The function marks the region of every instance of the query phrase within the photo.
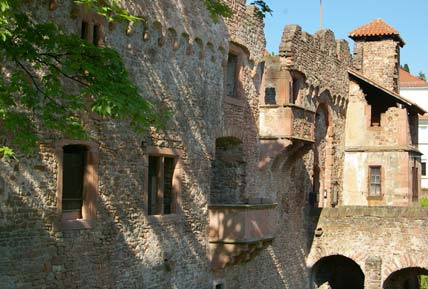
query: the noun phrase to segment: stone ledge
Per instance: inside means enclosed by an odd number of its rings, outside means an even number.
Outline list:
[[[345,152],[412,152],[420,154],[422,154],[417,148],[410,146],[356,146],[354,147],[347,147],[345,148]]]
[[[351,218],[360,217],[372,217],[391,218],[395,218],[399,217],[411,219],[419,219],[428,220],[428,208],[416,207],[394,207],[378,206],[374,207],[358,206],[346,206],[348,207],[330,208],[326,208],[321,211],[322,218],[353,217]]]

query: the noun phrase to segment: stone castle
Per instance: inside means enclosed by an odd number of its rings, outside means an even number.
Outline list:
[[[86,121],[90,131],[90,141],[63,139],[43,131],[38,154],[9,162],[0,159],[0,288],[34,288],[261,289],[364,288],[369,289],[418,288],[418,275],[428,275],[427,209],[419,207],[420,175],[421,167],[417,141],[418,115],[425,111],[398,94],[400,49],[405,43],[397,31],[382,20],[377,19],[352,31],[349,36],[355,41],[353,57],[346,41],[336,40],[332,31],[324,29],[311,36],[296,25],[285,26],[278,56],[265,56],[264,23],[253,6],[247,6],[244,0],[227,0],[234,16],[214,24],[201,0],[137,0],[123,2],[129,11],[146,19],[144,23],[113,25],[69,1],[33,0],[27,4],[39,20],[56,22],[68,32],[83,35],[87,40],[114,47],[121,55],[132,77],[143,95],[156,103],[166,103],[173,109],[173,115],[165,131],[142,137],[131,130],[128,124],[89,117]]]

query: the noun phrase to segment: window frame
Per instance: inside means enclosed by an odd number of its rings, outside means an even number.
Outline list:
[[[244,106],[245,92],[243,86],[242,80],[243,74],[243,69],[248,61],[250,53],[246,48],[235,43],[231,42],[229,45],[229,51],[227,55],[226,64],[224,68],[224,94],[225,96],[224,101],[230,104],[240,106]],[[228,76],[227,78],[228,73],[229,55],[233,55],[237,57],[237,61],[235,71],[234,73],[235,77],[234,95],[232,96],[228,95],[228,91],[227,86]]]
[[[152,146],[147,146],[144,151],[143,161],[144,165],[144,209],[146,215],[152,218],[167,218],[170,216],[175,216],[181,213],[181,203],[180,194],[182,186],[181,185],[182,163],[181,159],[183,154],[181,150],[177,149],[167,148]],[[149,214],[149,158],[152,156],[161,158],[161,163],[162,165],[165,157],[174,159],[174,168],[172,176],[172,188],[171,195],[172,199],[171,208],[171,214],[164,214],[163,202],[164,201],[160,202],[161,206],[161,214]],[[158,188],[158,194],[163,194],[163,182],[161,182],[160,190]],[[161,165],[161,171],[163,170],[163,166]],[[160,178],[163,179],[161,174]],[[163,195],[162,198],[163,201]]]
[[[368,199],[382,199],[384,194],[383,195],[384,182],[383,169],[381,165],[369,165],[368,168]],[[371,178],[372,180],[372,169],[374,169],[377,168],[379,169],[379,181],[380,191],[378,195],[373,195],[371,189],[372,183]],[[373,184],[376,185],[378,184]]]
[[[79,12],[80,16],[79,18],[80,38],[85,40],[93,44],[98,47],[104,47],[104,37],[106,29],[108,23],[104,17],[95,13],[92,11],[85,11],[82,7]],[[85,34],[82,33],[83,31],[84,22],[86,25],[86,29]],[[96,29],[96,35],[94,34]]]
[[[421,177],[427,177],[427,162],[426,160],[422,160],[421,163]]]
[[[98,177],[99,155],[99,148],[97,144],[87,141],[63,140],[56,143],[57,172],[57,211],[62,229],[66,230],[81,229],[89,229],[93,227],[96,216],[96,204],[98,197]],[[68,214],[64,214],[62,206],[63,186],[63,165],[64,147],[69,146],[70,145],[86,146],[86,160],[83,178],[82,207],[81,211],[82,217],[74,219],[69,218]]]

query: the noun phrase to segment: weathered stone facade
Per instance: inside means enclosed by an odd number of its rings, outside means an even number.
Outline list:
[[[202,1],[139,0],[125,2],[126,9],[145,18],[145,23],[109,26],[101,21],[102,42],[118,50],[142,94],[155,102],[171,106],[173,113],[166,130],[143,137],[134,133],[126,122],[115,122],[90,116],[85,120],[90,132],[90,141],[65,140],[42,129],[39,153],[31,157],[20,155],[18,161],[0,161],[0,288],[192,288],[199,289],[294,288],[316,288],[330,277],[326,269],[345,263],[342,273],[365,277],[365,288],[379,288],[392,273],[408,267],[428,267],[420,257],[425,255],[424,224],[426,213],[424,209],[339,207],[350,205],[375,205],[380,203],[369,203],[348,177],[368,179],[363,169],[353,172],[353,159],[362,168],[375,161],[389,169],[395,181],[387,184],[384,205],[408,205],[408,186],[412,157],[418,151],[408,148],[414,144],[415,133],[406,115],[411,104],[400,102],[400,107],[391,107],[380,116],[381,128],[367,129],[370,113],[360,79],[354,79],[349,70],[352,63],[358,66],[358,55],[352,59],[347,42],[335,39],[332,31],[324,30],[310,36],[295,25],[285,27],[278,57],[263,57],[265,42],[262,20],[244,0],[227,1],[235,13],[232,18],[213,23]],[[88,169],[83,177],[91,192],[89,200],[84,200],[81,219],[65,220],[61,204],[63,156],[65,145],[78,145],[88,148]],[[83,18],[90,19],[80,8],[65,0],[48,10],[52,1],[34,0],[28,4],[37,18],[55,21],[69,33],[80,33]],[[163,201],[152,206],[148,192],[159,175],[166,175],[164,167],[154,174],[152,162],[167,163],[166,158],[173,159],[174,172],[168,175],[172,199],[169,214]],[[357,151],[351,156],[348,150],[364,144],[379,150],[368,157]],[[405,151],[389,152],[391,146],[403,146]],[[404,250],[409,257],[396,255]],[[335,254],[343,257],[324,260]],[[157,192],[164,190],[167,185],[163,183]]]

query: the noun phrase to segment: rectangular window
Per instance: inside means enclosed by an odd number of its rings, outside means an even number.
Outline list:
[[[100,25],[94,25],[93,28],[93,36],[92,41],[95,46],[99,46],[100,38],[101,34],[100,33]]]
[[[63,219],[78,219],[82,218],[83,193],[84,187],[84,177],[86,165],[86,149],[84,146],[74,145],[64,146],[63,152],[62,193],[62,203]]]
[[[174,201],[173,182],[173,178],[176,161],[175,157],[163,156],[149,156],[148,173],[148,215],[165,215],[174,213],[174,209],[173,207]]]
[[[381,166],[372,166],[370,167],[369,168],[369,180],[370,184],[369,195],[371,197],[380,197],[381,195]]]
[[[419,188],[418,175],[419,172],[417,167],[412,167],[412,198],[413,200],[417,200],[418,198],[418,192]]]
[[[89,23],[84,21],[83,20],[81,27],[81,39],[88,40],[89,38]]]
[[[374,127],[379,127],[381,123],[381,113],[378,109],[377,107],[372,105],[371,108],[371,126]]]
[[[56,151],[58,164],[57,195],[57,206],[58,212],[61,222],[61,228],[65,230],[91,228],[94,220],[96,219],[96,202],[98,194],[98,169],[99,153],[97,145],[91,142],[62,140],[56,144]]]
[[[232,97],[236,97],[236,92],[237,72],[238,60],[238,56],[233,54],[229,54],[228,59],[227,71],[226,80],[226,90],[227,96]]]
[[[426,167],[426,162],[421,162],[421,175],[423,176],[427,176]]]

